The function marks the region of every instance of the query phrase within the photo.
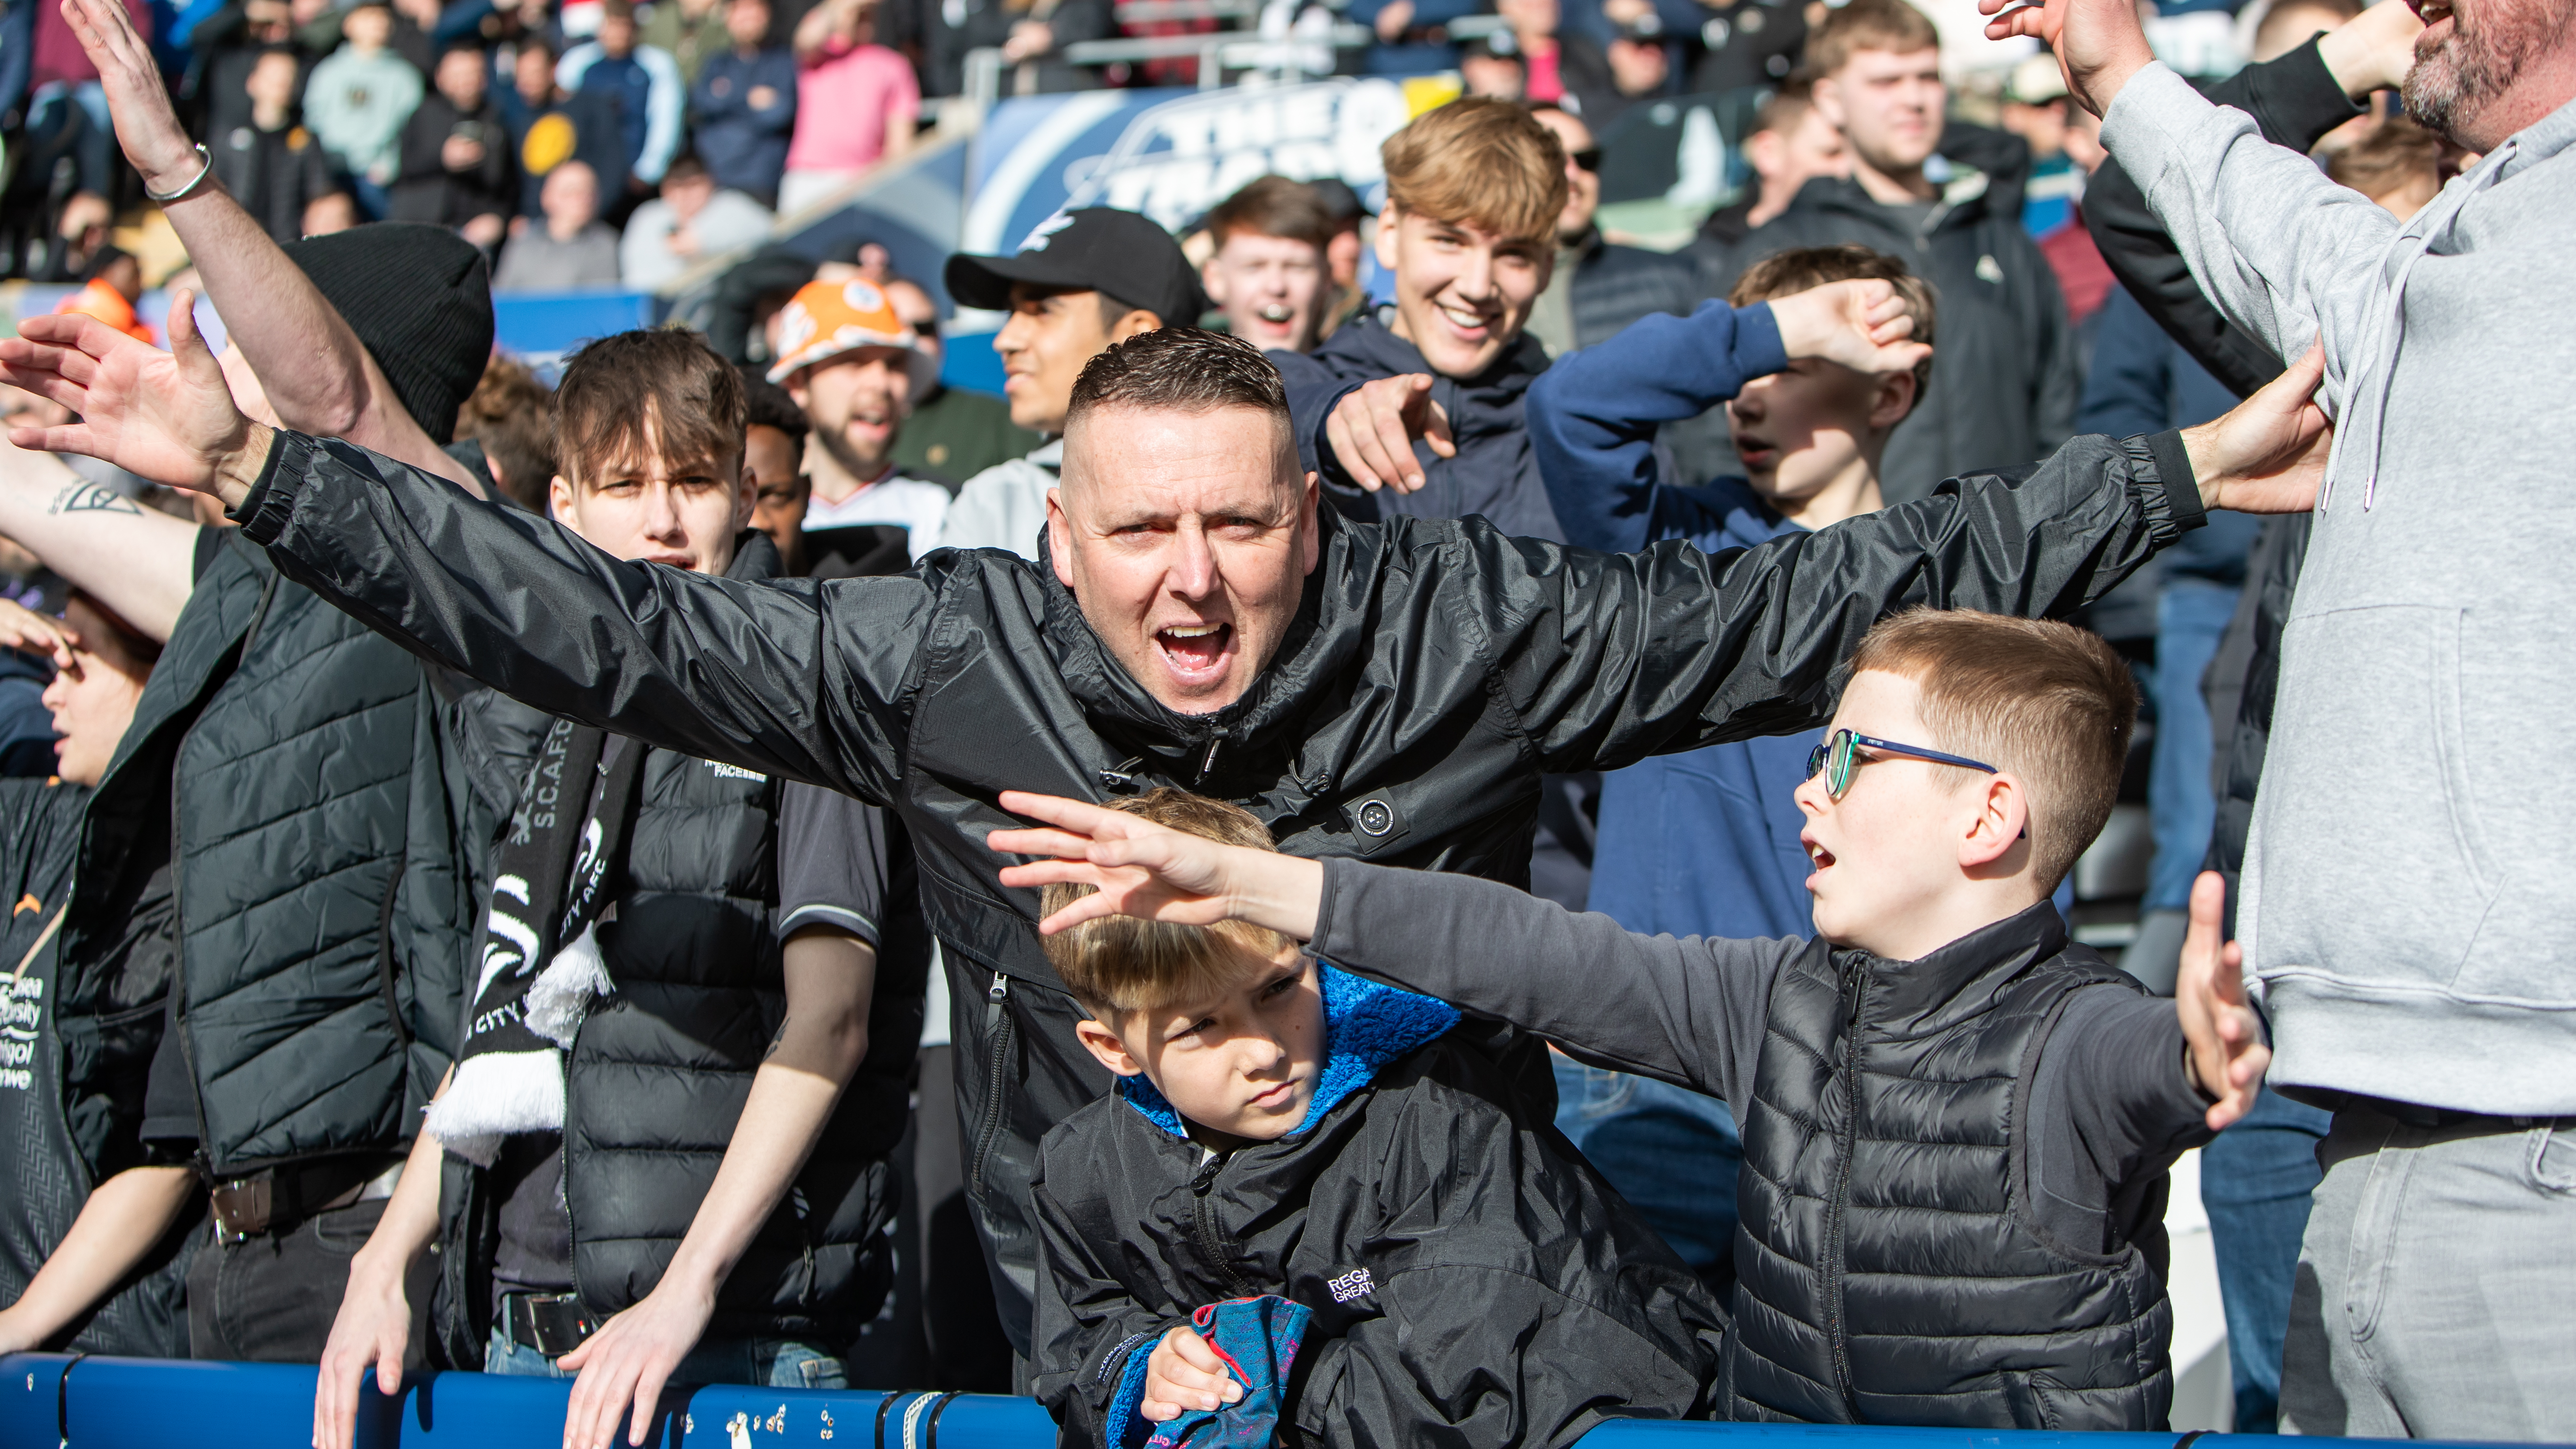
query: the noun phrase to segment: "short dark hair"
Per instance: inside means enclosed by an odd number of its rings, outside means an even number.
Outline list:
[[[1873,279],[1889,281],[1904,301],[1914,324],[1911,340],[1934,346],[1937,317],[1937,294],[1929,281],[1911,273],[1903,259],[1856,244],[1836,245],[1787,249],[1762,258],[1741,274],[1728,295],[1729,306],[1741,308],[1839,281]],[[1913,370],[1916,383],[1914,408],[1919,408],[1930,382],[1932,359],[1928,354]]]
[[[645,419],[652,419],[664,458],[740,462],[748,409],[741,374],[695,331],[674,326],[613,334],[584,345],[567,360],[555,397],[554,439],[559,471],[576,483],[595,477],[602,469],[627,460],[645,447]]]
[[[1220,249],[1234,232],[1287,239],[1312,245],[1320,251],[1329,244],[1336,227],[1332,216],[1311,186],[1275,174],[1255,178],[1209,211],[1203,221],[1204,229]]]
[[[1164,327],[1108,347],[1087,362],[1072,390],[1065,423],[1069,432],[1075,421],[1099,409],[1136,408],[1201,414],[1229,407],[1252,408],[1273,417],[1285,437],[1290,425],[1283,380],[1259,348],[1240,338],[1192,327]]]
[[[708,167],[694,151],[683,149],[669,162],[664,173],[664,182],[692,177],[703,177],[711,175]]]
[[[1764,101],[1758,111],[1752,133],[1769,132],[1785,136],[1795,131],[1813,105],[1813,84],[1810,76],[1802,69],[1785,78],[1778,89]]]
[[[2044,891],[2052,891],[2105,825],[2117,797],[2140,698],[2128,664],[2099,636],[2068,624],[1967,611],[1918,608],[1883,619],[1866,634],[1848,664],[1849,671],[1878,670],[1912,680],[1920,689],[1918,712],[1936,747],[1988,762],[2021,778],[2028,790],[2034,878]],[[1965,781],[1980,777],[1960,767],[1935,765]]]
[[[513,359],[497,354],[489,360],[473,391],[459,409],[453,436],[478,441],[505,494],[524,507],[541,515],[547,511],[550,481],[557,471],[551,425],[553,395],[529,368]]]
[[[747,406],[746,426],[766,426],[782,432],[801,444],[811,432],[810,418],[784,388],[769,382],[757,369],[745,368],[743,374]]]

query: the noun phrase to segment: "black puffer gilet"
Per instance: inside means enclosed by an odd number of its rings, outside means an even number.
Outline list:
[[[1777,978],[1744,1134],[1735,1318],[1724,1375],[1734,1419],[2009,1428],[2144,1430],[2164,1428],[2172,1393],[2160,1188],[2140,1236],[2105,1255],[2051,1240],[2031,1213],[2023,1123],[2038,1055],[2073,992],[2127,980],[2087,949],[2069,946],[2054,910],[2023,915],[2006,938],[1979,931],[1970,949],[1899,963],[1817,945]]]

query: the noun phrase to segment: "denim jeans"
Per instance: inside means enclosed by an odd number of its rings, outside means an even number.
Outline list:
[[[846,1387],[843,1359],[811,1345],[786,1339],[705,1339],[675,1368],[670,1381],[682,1384],[724,1384],[798,1388],[838,1389]],[[517,1343],[497,1324],[488,1343],[485,1373],[561,1379],[575,1377],[534,1349]]]
[[[2227,1327],[2236,1433],[2273,1433],[2280,1393],[2283,1349],[2302,1238],[2309,1215],[2312,1192],[2321,1177],[2316,1151],[2332,1122],[2331,1114],[2265,1090],[2247,1117],[2226,1129],[2201,1150],[2201,1197],[2210,1221]]]
[[[2200,683],[2236,608],[2239,589],[2191,577],[2176,577],[2166,583],[2159,597],[2156,663],[2152,680],[2155,729],[2150,763],[2149,794],[2154,851],[2142,910],[2186,909],[2191,886],[2207,854],[2216,814],[2211,779],[2213,729]]]
[[[1725,1102],[1650,1079],[1591,1067],[1562,1056],[1551,1057],[1559,1096],[1556,1126],[1685,1262],[1716,1288],[1732,1281],[1732,1240],[1737,1221],[1737,1187],[1743,1152],[1734,1118]]]

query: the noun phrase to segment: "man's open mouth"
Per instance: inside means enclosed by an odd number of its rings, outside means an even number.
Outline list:
[[[1173,670],[1184,677],[1209,674],[1220,670],[1230,649],[1233,631],[1230,624],[1220,623],[1168,626],[1156,632],[1155,639]]]
[[[1491,328],[1492,320],[1480,311],[1445,302],[1437,305],[1436,309],[1449,324],[1462,334],[1481,340]]]
[[[1294,309],[1285,303],[1273,303],[1261,307],[1257,314],[1263,322],[1284,326],[1294,318]]]

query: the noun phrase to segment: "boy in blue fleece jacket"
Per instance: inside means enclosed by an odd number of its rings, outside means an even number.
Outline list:
[[[1710,1410],[1724,1317],[1696,1280],[1518,1094],[1456,1010],[1436,1000],[1343,973],[1263,927],[1154,924],[1110,917],[1047,938],[1049,960],[1092,1015],[1076,1031],[1118,1081],[1118,1091],[1075,1112],[1043,1140],[1033,1198],[1040,1236],[1033,1388],[1075,1443],[1203,1449],[1271,1444],[1565,1446],[1607,1417],[1704,1417]],[[1242,808],[1163,787],[1110,808],[1203,839],[1269,853],[1269,832]],[[1058,884],[1044,898],[1053,914],[1091,891]]]
[[[1883,281],[1901,301],[1917,344],[1934,341],[1935,300],[1899,258],[1849,245],[1781,251],[1746,270],[1727,297],[1687,317],[1649,316],[1608,341],[1564,357],[1531,388],[1526,415],[1551,502],[1571,544],[1619,553],[1677,537],[1713,553],[1819,528],[1880,508],[1879,464],[1892,432],[1919,404],[1931,368],[1928,355],[1901,370],[1871,373],[1817,357],[1788,357],[1769,303],[1833,283]],[[1647,935],[1788,938],[1809,932],[1808,862],[1794,796],[1812,735],[1754,738],[1651,759],[1603,776],[1589,908]],[[1557,1058],[1561,1128],[1682,1257],[1721,1290],[1729,1277],[1740,1140],[1729,1109],[1700,1095]],[[1654,444],[1659,426],[1723,403],[1745,472],[1679,488],[1664,477]]]

